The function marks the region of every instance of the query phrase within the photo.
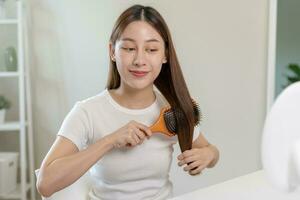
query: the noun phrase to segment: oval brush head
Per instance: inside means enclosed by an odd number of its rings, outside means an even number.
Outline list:
[[[154,132],[159,132],[171,137],[175,135],[176,135],[177,129],[176,117],[174,116],[178,116],[179,120],[183,118],[183,113],[179,109],[175,109],[168,106],[169,107],[163,107],[160,112],[160,114],[157,120],[150,128],[151,131]],[[199,124],[202,117],[201,118],[201,113],[198,104],[193,100],[194,120],[194,124],[195,126]]]
[[[166,110],[163,116],[164,116],[164,119],[166,127],[169,131],[175,134],[176,134],[177,130],[177,125],[175,116],[177,116],[179,120],[183,118],[183,112],[176,108],[170,108]],[[197,126],[200,122],[201,118],[202,119],[200,110],[198,104],[193,100],[192,100],[193,102],[194,126]]]

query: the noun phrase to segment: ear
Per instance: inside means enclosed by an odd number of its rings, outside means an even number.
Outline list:
[[[168,55],[168,51],[169,50],[165,49],[164,58],[163,59],[163,63],[167,63],[167,62],[168,58],[167,60]]]
[[[110,41],[109,44],[109,54],[112,61],[115,62],[114,46],[113,45]]]
[[[163,63],[167,63],[167,59],[166,57],[163,59]]]

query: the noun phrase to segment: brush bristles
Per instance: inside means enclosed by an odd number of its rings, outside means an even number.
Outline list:
[[[164,119],[166,126],[166,127],[170,132],[175,133],[176,131],[176,121],[174,113],[172,109],[170,109],[164,113]]]
[[[183,115],[184,116],[181,110],[174,108],[169,108],[164,114],[164,119],[166,126],[169,131],[173,133],[177,133],[177,125],[175,116],[177,116],[180,122],[180,119],[183,119]],[[200,122],[202,118],[202,117],[198,104],[193,100],[192,99],[193,104],[194,118],[194,126],[197,126]]]
[[[199,106],[192,98],[193,105],[194,117],[194,121],[195,119],[194,124],[195,126],[199,125],[201,120],[202,120],[202,114],[200,110]]]

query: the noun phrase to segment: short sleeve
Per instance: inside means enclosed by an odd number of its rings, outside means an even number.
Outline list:
[[[200,134],[201,129],[200,126],[201,125],[198,125],[194,127],[193,138],[193,140],[194,142],[196,138],[197,139]]]
[[[57,135],[62,136],[70,140],[77,146],[79,150],[81,150],[85,148],[88,142],[89,128],[88,123],[89,125],[88,117],[86,111],[81,107],[81,103],[77,102],[65,118],[59,130]]]

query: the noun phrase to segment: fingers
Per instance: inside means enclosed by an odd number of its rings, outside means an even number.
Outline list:
[[[145,133],[139,129],[137,127],[135,130],[136,136],[137,136],[139,140],[139,144],[141,144],[144,140],[146,137]]]
[[[131,144],[135,146],[135,145],[140,144],[144,141],[145,135],[142,131],[135,127],[131,129],[130,132],[129,136],[128,136],[129,138],[128,139]]]
[[[140,129],[145,133],[146,133],[147,136],[150,137],[152,136],[152,132],[149,127],[146,126],[140,123],[136,122],[136,126]]]
[[[178,164],[180,166],[187,165],[184,167],[184,171],[188,171],[190,175],[196,175],[201,173],[203,169],[205,169],[207,165],[206,161],[199,155],[201,155],[199,151],[199,149],[191,149],[185,151],[177,157],[178,161],[179,161]]]
[[[178,165],[181,166],[185,164],[193,162],[197,160],[197,156],[191,156],[186,158],[185,158],[179,161]]]
[[[131,136],[135,143],[135,145],[139,144],[141,140],[139,138],[136,134],[136,131],[135,134],[134,134]]]
[[[180,161],[181,160],[187,157],[194,155],[194,153],[195,149],[189,149],[191,150],[187,150],[185,151],[177,157]]]
[[[130,146],[134,146],[138,144],[136,143],[139,143],[139,139],[136,135],[135,133],[135,129],[133,128],[129,128],[128,130],[128,134],[126,140],[126,142],[130,144]]]
[[[127,129],[124,133],[126,133],[126,134],[123,140],[126,144],[125,146],[130,147],[137,146],[135,145],[142,144],[146,137],[149,139],[152,134],[152,132],[149,127],[145,126],[145,125],[140,123],[133,120],[127,124],[126,130]]]
[[[190,163],[191,164],[187,165],[184,167],[184,171],[187,171],[194,170],[200,166],[204,165],[199,161],[194,161],[196,162]]]
[[[195,175],[199,174],[206,168],[205,165],[201,165],[199,166],[195,169],[194,170],[190,170],[189,173],[191,175]]]
[[[128,135],[130,136],[127,136],[126,141],[125,139],[126,143],[130,144],[125,146],[131,146],[131,147],[136,145],[137,142],[135,140],[132,135]]]

